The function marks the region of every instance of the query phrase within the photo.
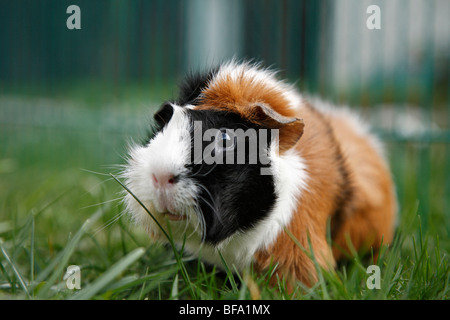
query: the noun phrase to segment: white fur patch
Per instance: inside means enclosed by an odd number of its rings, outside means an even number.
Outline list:
[[[127,168],[123,174],[126,185],[149,210],[158,218],[163,220],[160,202],[161,192],[167,192],[163,196],[170,199],[171,205],[176,212],[190,216],[194,215],[192,207],[195,203],[195,198],[198,192],[197,186],[183,179],[170,190],[160,190],[155,187],[152,181],[153,174],[164,173],[170,173],[174,175],[182,174],[187,169],[183,166],[190,161],[190,152],[191,148],[189,120],[182,107],[174,106],[174,112],[170,122],[145,146],[135,146],[130,148],[128,164]],[[158,235],[160,231],[148,214],[131,195],[127,194],[124,199],[128,210],[132,215],[133,220],[138,224],[144,226],[146,230],[153,235]]]

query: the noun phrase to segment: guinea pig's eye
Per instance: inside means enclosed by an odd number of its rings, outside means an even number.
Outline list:
[[[222,128],[223,129],[219,129],[215,138],[215,148],[217,152],[223,152],[227,151],[232,150],[235,148],[236,142],[236,136],[231,132],[233,131],[229,130]]]

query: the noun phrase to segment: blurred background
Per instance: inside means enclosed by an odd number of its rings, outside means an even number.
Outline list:
[[[318,0],[132,0],[128,1],[108,0],[0,0],[0,237],[13,229],[20,219],[32,212],[42,212],[49,249],[58,238],[65,239],[72,223],[79,225],[90,213],[90,206],[119,198],[120,187],[106,175],[125,162],[127,144],[145,137],[152,112],[164,101],[177,95],[176,85],[187,72],[201,70],[231,58],[251,59],[280,70],[279,76],[295,82],[298,89],[359,110],[373,125],[375,132],[386,142],[388,158],[391,164],[402,213],[411,212],[421,214],[422,226],[447,238],[450,227],[450,102],[449,98],[450,0]],[[81,29],[68,30],[66,23],[72,13],[65,13],[70,4],[80,6]],[[382,29],[369,30],[366,23],[371,14],[366,12],[369,5],[379,5]]]

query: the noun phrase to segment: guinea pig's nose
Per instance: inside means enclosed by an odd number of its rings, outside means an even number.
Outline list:
[[[152,175],[152,180],[155,187],[167,187],[175,184],[178,180],[178,176],[174,175],[170,173],[162,173],[158,174],[154,173]]]

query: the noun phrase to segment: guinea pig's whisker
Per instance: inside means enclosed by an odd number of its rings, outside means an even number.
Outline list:
[[[205,198],[200,195],[198,197],[210,207],[220,223],[223,224],[223,222],[218,211],[218,207],[214,198],[208,190],[203,186],[199,185],[201,187],[202,187],[209,196],[210,200],[211,198],[212,203],[211,203]]]
[[[108,200],[98,203],[86,206],[81,208],[82,210],[94,207],[103,205],[108,203],[117,201],[121,201],[123,197],[121,195],[121,197],[113,199]]]
[[[215,202],[215,198],[214,198],[209,190],[204,186],[200,184],[197,185],[197,186],[204,190],[207,194],[211,200],[214,205],[214,210],[217,207]]]
[[[185,208],[185,210],[191,210],[186,215],[189,219],[193,219],[194,217],[193,218],[195,212],[196,218],[197,218],[195,222],[195,227],[193,232],[197,232],[197,231],[200,227],[201,238],[203,242],[205,235],[205,223],[204,216],[197,199],[196,200],[197,195],[195,191],[191,188],[190,188],[188,192],[188,197],[190,205]],[[193,185],[199,187],[197,186],[199,185],[195,184]],[[191,220],[187,222],[191,223]]]
[[[79,169],[82,171],[83,171],[97,175],[107,176],[110,177],[110,175],[106,173],[98,172],[95,171],[82,168]],[[110,180],[109,178],[108,180]]]
[[[215,169],[218,164],[216,162],[211,169],[208,169],[210,170],[206,173],[204,174],[198,174],[198,176],[203,177],[207,176],[209,174]]]
[[[207,199],[201,196],[198,196],[200,200],[201,200],[207,204],[214,212],[216,209],[210,202],[209,203]]]
[[[219,163],[214,163],[212,167],[205,173],[200,173],[203,169],[204,165],[205,167],[205,162],[202,162],[199,169],[196,172],[190,173],[187,175],[192,178],[193,177],[204,177],[208,175],[215,169],[218,164]]]
[[[196,172],[190,173],[187,175],[190,177],[194,177],[198,175],[201,171],[203,168],[205,163],[203,161],[200,166]]]
[[[125,164],[113,164],[109,165],[105,165],[101,166],[103,168],[108,170],[109,172],[113,170],[116,171],[116,174],[119,174],[125,171],[126,171],[127,167]]]
[[[196,202],[194,209],[195,207],[194,211],[196,212],[198,218],[197,221],[197,225],[196,230],[199,226],[200,227],[201,233],[201,239],[202,243],[205,239],[206,237],[206,232],[205,225],[206,223],[204,217],[203,212],[199,204],[197,203]]]
[[[114,216],[104,224],[96,229],[93,234],[94,236],[109,227],[115,223],[125,214],[126,214],[126,210],[122,210],[120,213]]]
[[[186,234],[187,232],[187,230],[190,224],[190,220],[191,218],[189,214],[188,213],[186,208],[183,208],[180,213],[182,215],[186,217],[187,219],[187,220],[184,227],[183,234]],[[186,237],[190,237],[192,233],[188,236]]]
[[[194,208],[194,210],[197,216],[197,222],[196,231],[199,227],[201,235],[201,240],[204,241],[206,234],[205,225],[205,221],[202,210],[201,209],[197,204]]]
[[[191,221],[192,217],[190,215],[186,215],[188,216],[187,224],[186,222],[184,233],[186,233],[188,226],[192,225],[191,224]],[[197,222],[194,228],[190,234],[186,236],[188,237],[186,238],[189,238],[194,234],[197,232],[198,227],[198,223]]]

